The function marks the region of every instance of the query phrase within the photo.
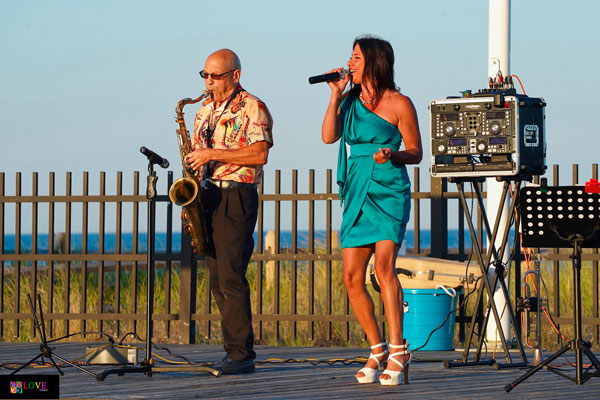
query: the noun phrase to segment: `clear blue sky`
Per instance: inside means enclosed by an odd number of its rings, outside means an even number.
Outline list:
[[[336,168],[337,145],[324,145],[320,139],[320,127],[330,91],[326,85],[309,85],[306,77],[346,64],[354,37],[365,33],[374,34],[391,41],[396,53],[396,82],[418,109],[421,132],[427,156],[421,164],[422,171],[428,171],[429,133],[428,102],[487,85],[488,2],[484,0],[316,1],[129,1],[119,0],[85,1],[21,1],[0,0],[0,149],[2,156],[0,171],[7,172],[7,184],[14,180],[14,173],[37,171],[46,179],[48,171],[56,171],[61,181],[65,171],[73,171],[78,181],[82,170],[90,173],[139,170],[145,173],[146,163],[138,148],[143,145],[168,158],[178,174],[180,163],[175,133],[174,108],[180,98],[197,96],[204,86],[198,74],[208,53],[227,46],[238,53],[243,63],[242,82],[246,89],[263,99],[274,114],[274,143],[266,172],[267,179],[272,179],[274,169],[282,169],[285,178],[293,167],[303,174],[309,169]],[[546,98],[548,165],[560,164],[568,178],[571,163],[581,164],[580,181],[589,180],[591,163],[598,162],[598,112],[595,106],[600,90],[599,29],[600,2],[593,0],[513,0],[512,5],[511,36],[511,72],[521,77],[527,94]],[[196,110],[188,105],[185,112],[189,118]]]

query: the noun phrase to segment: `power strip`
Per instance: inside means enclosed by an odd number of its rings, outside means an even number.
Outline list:
[[[107,364],[116,365],[137,364],[138,356],[138,348],[130,348],[115,346],[104,346],[100,347],[87,347],[85,355],[87,365],[98,364]]]

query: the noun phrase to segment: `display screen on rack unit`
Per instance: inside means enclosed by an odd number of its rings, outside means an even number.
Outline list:
[[[505,113],[504,111],[500,111],[498,112],[487,112],[486,114],[486,118],[489,119],[504,119],[505,115]]]
[[[508,140],[508,138],[506,137],[493,137],[489,138],[489,143],[492,144],[506,144]]]
[[[457,114],[441,114],[440,118],[441,118],[442,121],[457,121],[459,117],[459,115]]]
[[[463,139],[450,139],[449,141],[451,146],[457,146],[466,145],[467,142],[466,139],[462,138]]]

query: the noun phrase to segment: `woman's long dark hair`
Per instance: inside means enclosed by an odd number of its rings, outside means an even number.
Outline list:
[[[391,44],[385,40],[371,36],[362,36],[355,39],[353,44],[353,48],[358,45],[363,55],[364,62],[363,81],[368,80],[375,90],[374,96],[375,100],[372,105],[374,110],[381,99],[384,93],[387,89],[394,90],[399,90],[394,81],[394,53]],[[361,85],[353,85],[349,92],[349,96],[359,96],[361,89]]]

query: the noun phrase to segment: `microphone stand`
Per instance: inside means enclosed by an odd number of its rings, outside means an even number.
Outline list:
[[[153,331],[153,322],[152,315],[154,307],[154,261],[155,239],[155,211],[156,185],[157,177],[153,167],[153,163],[149,160],[148,167],[148,171],[146,197],[148,201],[147,220],[147,299],[146,322],[146,353],[145,358],[141,364],[150,369],[154,364],[152,358],[151,347]]]
[[[172,367],[156,367],[152,358],[152,345],[153,323],[152,315],[153,311],[154,283],[155,217],[156,182],[158,178],[153,168],[154,160],[149,157],[146,196],[148,201],[147,224],[147,293],[146,316],[146,351],[145,358],[138,367],[126,367],[114,369],[109,369],[96,376],[98,381],[104,381],[107,376],[111,374],[115,374],[122,376],[126,373],[144,373],[151,378],[153,372],[187,372],[191,371],[208,372],[215,376],[221,376],[221,371],[202,365],[188,365]]]

